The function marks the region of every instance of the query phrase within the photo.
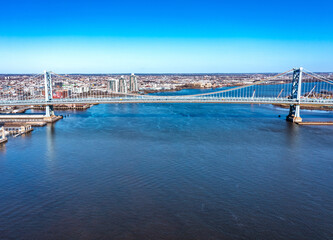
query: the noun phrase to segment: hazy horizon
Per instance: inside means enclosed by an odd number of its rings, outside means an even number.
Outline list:
[[[211,72],[212,73],[204,72],[197,72],[189,73],[191,72],[184,73],[178,72],[180,73],[175,73],[169,72],[171,73],[166,73],[160,72],[162,73],[134,73],[134,74],[139,76],[140,75],[229,75],[236,74],[234,75],[241,74],[277,74],[280,72],[215,72],[217,73]],[[132,74],[132,72],[128,72],[126,73],[58,73],[56,74],[69,75],[128,75]],[[0,75],[34,75],[43,74],[43,72],[39,73],[0,73]],[[333,71],[331,72],[313,72],[318,74],[320,73],[329,74],[333,73]]]

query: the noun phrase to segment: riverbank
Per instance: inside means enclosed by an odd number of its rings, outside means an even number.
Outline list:
[[[313,121],[309,122],[301,122],[296,124],[301,125],[333,125],[333,122],[332,121],[326,122],[321,122],[323,121],[318,122],[314,122]]]
[[[312,110],[330,111],[333,111],[333,107],[332,106],[318,105],[320,106],[307,105],[303,105],[302,104],[301,109]],[[290,105],[288,104],[272,104],[273,106],[286,109],[289,109]]]

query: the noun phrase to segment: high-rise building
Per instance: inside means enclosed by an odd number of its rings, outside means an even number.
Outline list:
[[[127,84],[125,78],[122,76],[119,80],[119,92],[122,93],[127,93]]]
[[[130,83],[129,90],[132,92],[138,92],[138,87],[137,78],[134,74],[133,72],[130,76],[130,78],[129,85]]]
[[[118,80],[116,79],[112,79],[108,81],[108,91],[114,92],[118,92],[119,88]]]

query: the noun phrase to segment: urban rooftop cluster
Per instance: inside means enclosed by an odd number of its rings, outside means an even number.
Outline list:
[[[59,98],[72,97],[85,95],[86,96],[97,94],[128,93],[136,93],[143,94],[152,92],[167,91],[174,91],[186,88],[219,88],[229,86],[234,86],[250,84],[269,77],[276,74],[260,73],[255,74],[141,74],[137,75],[131,74],[70,74],[61,75],[57,74],[52,74],[53,90],[53,98]],[[4,74],[0,76],[0,98],[5,99],[29,99],[44,98],[44,77],[42,74],[38,75],[27,74],[23,75],[17,74]],[[333,73],[320,73],[328,78],[333,78]],[[281,81],[290,80],[290,76],[286,76],[279,79]]]

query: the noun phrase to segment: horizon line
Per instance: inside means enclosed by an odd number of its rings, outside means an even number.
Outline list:
[[[217,74],[271,74],[280,73],[278,72],[177,72],[171,72],[169,73],[165,72],[155,73],[157,72],[147,73],[135,73],[133,74],[138,75],[194,75],[196,74],[201,75],[206,74],[210,75]],[[134,72],[121,73],[122,72],[118,73],[57,73],[55,74],[70,75],[129,75],[133,73]],[[0,73],[0,75],[39,75],[37,74],[43,75],[44,73],[42,72],[40,73]],[[319,71],[317,72],[313,71],[313,73],[333,73],[333,71]]]

